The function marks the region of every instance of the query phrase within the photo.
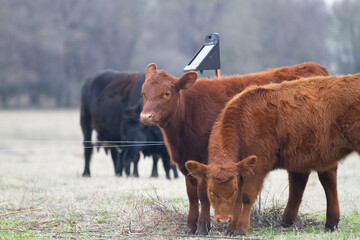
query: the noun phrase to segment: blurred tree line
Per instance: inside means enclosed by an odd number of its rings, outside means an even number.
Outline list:
[[[110,68],[126,72],[143,72],[147,64],[152,62],[176,76],[180,76],[183,69],[203,43],[206,34],[217,31],[220,35],[222,74],[240,74],[262,70],[266,68],[296,64],[308,61],[314,61],[326,66],[335,74],[344,74],[360,72],[360,0],[339,0],[330,5],[323,0],[231,0],[109,0],[105,1],[95,0],[38,0],[34,1],[12,0],[0,0],[0,108],[47,107],[78,107],[81,87],[86,78],[101,70]]]

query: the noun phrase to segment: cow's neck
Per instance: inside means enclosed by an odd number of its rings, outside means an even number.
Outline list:
[[[203,82],[195,85],[189,89],[180,91],[180,100],[175,112],[167,122],[161,126],[167,146],[171,152],[172,160],[182,165],[188,160],[196,160],[202,162],[207,161],[207,146],[212,126],[225,103],[228,100],[235,94],[243,89],[240,79],[231,77],[220,81],[208,80],[203,80]],[[206,87],[209,83],[213,86]]]
[[[175,112],[172,116],[162,128],[162,131],[165,137],[167,143],[167,147],[170,148],[172,159],[176,162],[182,164],[186,161],[191,159],[185,159],[188,157],[194,157],[192,153],[190,153],[194,143],[194,139],[199,138],[199,130],[195,124],[201,124],[201,117],[206,117],[207,114],[201,112],[201,109],[197,103],[199,97],[199,93],[189,89],[185,91],[180,92],[180,100]]]

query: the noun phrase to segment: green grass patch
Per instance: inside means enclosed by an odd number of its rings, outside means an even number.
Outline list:
[[[6,185],[2,185],[0,186],[0,190],[4,191],[11,190],[17,190],[21,189],[21,187],[17,185],[13,184],[8,184]]]
[[[11,219],[0,219],[0,239],[31,239],[52,239],[46,234],[40,233],[31,229],[28,228],[29,224],[29,221],[25,220]]]
[[[18,232],[6,231],[0,230],[0,239],[12,240],[15,239],[13,240],[34,239],[32,240],[41,239],[51,239],[50,237],[46,236],[43,234],[31,231],[22,232]]]
[[[108,222],[104,219],[98,219],[97,222],[99,224],[104,224]]]
[[[81,196],[77,196],[76,199],[78,201],[84,201],[88,199],[90,197],[87,195],[79,195]]]
[[[0,228],[1,230],[6,229],[10,229],[22,224],[23,223],[19,220],[2,219],[0,217]]]
[[[349,216],[349,214],[345,216],[344,217],[343,221],[346,223],[351,222],[356,222],[360,223],[360,214],[359,212],[355,210],[356,211],[353,211]]]
[[[348,216],[343,216],[338,226],[340,228],[333,232],[326,231],[324,225],[325,227],[325,221],[323,221],[323,215],[319,214],[320,217],[305,215],[299,213],[299,217],[294,225],[288,228],[281,227],[279,222],[274,222],[272,226],[262,226],[257,223],[251,222],[252,226],[249,231],[248,237],[256,237],[268,239],[335,239],[358,239],[360,235],[360,229],[359,214],[355,211],[354,213]],[[274,220],[281,216],[280,213],[278,217],[273,216]],[[270,218],[266,214],[262,217]],[[264,211],[270,212],[270,208]]]

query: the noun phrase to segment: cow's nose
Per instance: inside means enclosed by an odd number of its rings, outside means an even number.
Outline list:
[[[142,122],[151,121],[153,117],[153,114],[151,113],[143,113],[143,111],[140,115],[140,119]]]
[[[232,216],[229,216],[225,217],[217,217],[216,220],[217,223],[230,223],[232,218],[230,217]]]

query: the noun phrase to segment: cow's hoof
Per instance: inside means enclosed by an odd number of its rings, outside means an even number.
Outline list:
[[[114,176],[118,177],[122,177],[122,174],[120,173],[116,173],[116,175]]]
[[[233,231],[228,228],[226,232],[227,237],[228,236],[232,236],[234,231]]]
[[[280,223],[282,227],[283,227],[287,228],[292,226],[293,224],[294,223],[289,223],[282,221],[280,222],[282,223]]]
[[[195,235],[201,236],[205,236],[208,235],[208,228],[207,230],[206,226],[201,226],[203,227],[198,226],[197,231],[196,229]]]
[[[338,229],[338,224],[336,223],[337,224],[326,223],[325,226],[325,231],[331,231],[332,232]]]
[[[206,236],[208,233],[210,229],[210,220],[209,222],[203,221],[198,221],[197,225],[197,229],[195,235],[202,236]]]
[[[208,235],[208,231],[203,231],[197,230],[195,233],[195,235],[200,236],[204,236]]]
[[[196,230],[196,228],[187,227],[185,231],[185,234],[195,234]]]
[[[91,173],[83,173],[82,176],[85,177],[91,177],[90,174]]]
[[[231,235],[235,237],[236,236],[245,236],[246,234],[242,229],[238,229],[234,231]]]

